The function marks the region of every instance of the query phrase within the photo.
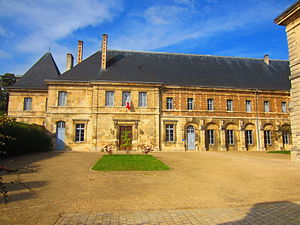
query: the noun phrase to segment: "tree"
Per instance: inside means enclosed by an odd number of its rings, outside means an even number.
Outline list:
[[[8,96],[7,87],[13,85],[17,80],[17,79],[14,74],[9,73],[5,73],[5,74],[0,76],[0,113],[5,113],[7,112],[8,100]]]

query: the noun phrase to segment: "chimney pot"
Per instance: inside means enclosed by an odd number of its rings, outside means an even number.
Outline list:
[[[67,71],[71,69],[73,67],[74,59],[73,55],[71,53],[67,53],[66,70]]]
[[[78,64],[82,62],[83,48],[83,41],[82,40],[78,40],[78,49],[77,62]]]
[[[106,70],[107,68],[107,44],[108,36],[107,34],[103,34],[102,36],[102,40],[101,55],[101,70]]]
[[[270,55],[266,54],[264,56],[264,61],[268,66],[270,63],[269,56]]]

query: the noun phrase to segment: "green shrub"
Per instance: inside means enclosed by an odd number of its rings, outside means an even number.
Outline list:
[[[19,155],[19,154],[32,152],[47,151],[52,148],[52,140],[51,135],[46,129],[41,126],[28,124],[19,122],[12,121],[8,121],[0,126],[0,133],[5,136],[9,136],[13,138],[7,138],[9,139],[0,138],[0,143],[2,142],[5,144],[0,145],[0,151],[3,157],[5,155],[8,156]]]

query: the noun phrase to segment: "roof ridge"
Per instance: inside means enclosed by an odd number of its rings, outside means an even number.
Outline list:
[[[113,49],[109,49],[106,51],[117,51],[126,52],[139,53],[156,54],[176,55],[183,56],[195,56],[193,57],[201,56],[210,57],[225,58],[240,59],[257,60],[264,60],[264,58],[259,58],[243,57],[227,56],[209,55],[196,54],[188,53],[177,53],[161,52],[143,51],[129,50]],[[288,61],[290,60],[278,59],[270,59],[270,61]]]

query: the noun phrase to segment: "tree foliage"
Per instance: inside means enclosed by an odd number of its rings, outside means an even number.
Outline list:
[[[6,73],[0,76],[0,113],[5,113],[7,112],[8,100],[8,96],[7,87],[13,85],[17,80],[16,76],[14,74],[8,73]]]

